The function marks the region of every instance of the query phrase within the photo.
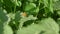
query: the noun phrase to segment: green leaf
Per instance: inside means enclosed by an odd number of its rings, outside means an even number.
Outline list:
[[[8,17],[5,12],[1,7],[0,10],[0,34],[10,34],[8,33],[13,34],[12,30],[11,29],[7,24],[8,24]]]
[[[58,17],[57,22],[60,26],[60,18],[59,19]]]
[[[18,29],[17,34],[37,34],[41,33],[43,31],[45,32],[42,34],[60,34],[58,33],[59,31],[59,27],[57,23],[51,18],[47,18],[45,19],[44,19],[40,21],[37,22],[40,24],[32,24],[26,27],[20,28]],[[23,32],[24,32],[25,33],[23,33]]]
[[[46,32],[45,34],[58,34],[59,30],[59,25],[51,18],[47,18],[42,20],[41,19],[40,26],[41,24],[44,28]]]
[[[58,1],[54,3],[54,10],[60,10],[60,1]]]
[[[33,20],[33,21],[37,19],[37,17],[33,17],[33,15],[29,15],[28,17],[23,17],[18,21],[20,22],[19,26],[20,28],[24,25],[22,24],[26,22],[26,21]]]
[[[27,11],[28,11],[36,7],[37,6],[33,3],[29,3],[25,6],[24,10]]]
[[[17,34],[39,34],[41,32],[42,28],[41,29],[40,25],[34,24],[31,25],[27,27],[24,27],[18,30],[17,33]],[[23,32],[24,32],[25,33],[23,33]]]
[[[48,5],[48,0],[45,0],[43,1],[46,8]]]
[[[21,1],[17,1],[17,6],[21,7]]]
[[[37,6],[37,7],[31,10],[29,11],[31,12],[27,12],[30,14],[36,16],[38,13],[40,9],[39,10],[39,6]]]
[[[4,22],[8,21],[7,20],[7,17],[5,13],[3,11],[1,7],[0,10],[0,34],[3,34],[3,26]]]
[[[14,19],[16,22],[20,20],[21,18],[20,11],[19,11],[15,13],[15,18]]]
[[[3,33],[6,34],[13,34],[13,32],[11,28],[8,24],[5,24],[4,27]]]
[[[57,11],[57,13],[60,17],[60,11]]]
[[[44,0],[44,6],[48,8],[46,9],[49,11],[44,10],[47,12],[52,12],[53,14],[53,0]]]
[[[33,8],[28,11],[26,11],[28,15],[31,15],[36,16],[38,13],[40,9],[39,10],[39,6],[35,7],[37,8]]]
[[[9,13],[8,15],[10,19],[15,19],[14,16],[15,18],[15,13]],[[12,16],[11,17],[11,15],[12,15]]]
[[[2,8],[0,8],[0,19],[3,23],[4,22],[8,20],[8,18],[6,14]]]
[[[58,17],[57,22],[59,26],[60,29],[60,17],[59,19]],[[59,32],[60,34],[60,30],[59,28]]]

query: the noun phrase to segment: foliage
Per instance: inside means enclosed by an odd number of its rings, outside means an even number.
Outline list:
[[[60,34],[60,28],[59,30],[60,26],[60,0],[0,0],[0,34]]]

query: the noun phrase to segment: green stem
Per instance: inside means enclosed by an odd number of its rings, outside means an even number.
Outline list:
[[[14,12],[14,14],[16,10],[16,6],[17,0],[15,0]]]

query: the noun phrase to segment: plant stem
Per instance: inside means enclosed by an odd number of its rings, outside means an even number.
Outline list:
[[[15,0],[14,12],[14,14],[16,10],[16,6],[17,0]]]

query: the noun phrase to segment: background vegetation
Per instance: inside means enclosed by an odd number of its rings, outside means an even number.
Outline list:
[[[60,34],[60,28],[59,30],[60,26],[60,0],[0,0],[0,34]]]

